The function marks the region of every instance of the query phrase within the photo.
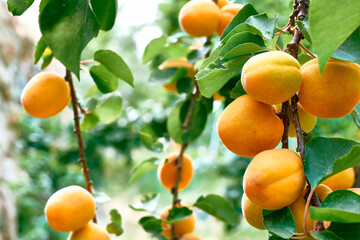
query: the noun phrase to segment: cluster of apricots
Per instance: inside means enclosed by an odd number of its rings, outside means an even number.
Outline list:
[[[236,14],[242,9],[243,5],[234,3],[231,3],[227,0],[223,0],[217,1],[217,4],[210,0],[191,0],[181,8],[179,15],[179,20],[180,26],[183,31],[194,37],[209,37],[215,33],[220,36]]]
[[[161,183],[167,190],[171,190],[174,186],[176,182],[177,170],[177,161],[179,154],[171,154],[158,166],[158,178]],[[195,230],[195,218],[192,213],[189,217],[175,223],[174,226],[176,235],[180,237],[180,240],[201,240],[200,237],[193,233]],[[190,157],[184,154],[182,160],[182,166],[180,174],[180,180],[178,184],[178,191],[184,190],[190,183],[192,179],[193,175],[193,168],[192,161]],[[170,210],[171,210],[172,206],[168,206],[163,209],[161,216],[162,223],[161,224],[163,229],[162,234],[165,238],[171,239],[171,225],[166,223],[166,220]],[[179,207],[183,206],[179,204]]]
[[[278,51],[272,51],[254,56],[246,62],[242,70],[241,79],[242,84],[247,94],[239,97],[227,106],[219,118],[217,125],[218,135],[225,146],[234,153],[241,156],[253,158],[245,172],[243,180],[244,194],[242,200],[242,207],[245,219],[253,226],[259,229],[265,229],[263,222],[262,210],[277,210],[289,206],[295,219],[297,232],[304,233],[302,222],[305,209],[305,198],[306,180],[302,160],[297,153],[288,149],[273,149],[280,143],[284,130],[283,122],[275,113],[280,111],[282,102],[289,101],[294,94],[298,93],[299,99],[298,107],[300,125],[307,132],[312,130],[316,123],[316,117],[325,118],[338,118],[349,114],[360,101],[360,66],[354,63],[329,59],[321,76],[319,72],[316,58],[301,66],[298,61],[289,54]],[[331,192],[338,189],[349,189],[354,185],[355,179],[354,169],[350,168],[327,179],[315,189],[320,199],[324,199]],[[295,137],[296,133],[292,118],[291,110],[289,110],[290,119],[289,136]],[[314,222],[308,215],[307,228],[312,230]],[[325,223],[326,228],[330,223]]]
[[[71,99],[70,90],[69,86],[65,79],[58,75],[54,73],[50,72],[42,72],[35,75],[26,85],[22,92],[21,97],[21,103],[26,112],[32,116],[36,118],[49,118],[54,116],[61,112],[67,106]]]
[[[45,207],[45,212],[46,218],[50,227],[59,232],[71,232],[68,240],[110,240],[110,237],[104,229],[91,221],[95,215],[95,201],[92,195],[87,191],[81,187],[77,186],[70,186],[59,190],[52,195],[48,200]]]

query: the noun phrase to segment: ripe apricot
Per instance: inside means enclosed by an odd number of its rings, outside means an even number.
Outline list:
[[[232,20],[237,13],[243,8],[243,5],[241,4],[230,4],[221,8],[220,13],[220,18],[218,27],[216,32],[219,37],[220,37],[227,26]]]
[[[244,175],[243,184],[244,191],[249,200],[261,208],[269,210],[274,210],[282,208],[291,204],[298,198],[305,185],[305,177],[302,160],[295,152],[287,149],[273,149],[264,151],[255,156],[247,168]]]
[[[174,224],[176,236],[177,235],[180,237],[188,233],[190,233],[194,232],[195,228],[195,218],[193,214],[192,214],[187,218],[182,220]],[[164,222],[167,218],[168,214],[172,207],[173,206],[169,206],[163,209],[160,219],[162,220],[161,225],[163,229],[162,234],[165,238],[171,239],[171,225]]]
[[[74,231],[84,227],[94,216],[95,212],[95,202],[93,196],[87,191],[83,188],[78,186],[70,186],[59,190],[52,195],[48,200],[45,207],[45,214],[49,225],[55,230],[61,232],[65,232]]]
[[[306,192],[306,188],[304,188],[304,189],[295,202],[290,205],[289,207],[295,220],[296,230],[299,233],[304,233],[305,231],[303,225],[304,214],[306,205],[306,201],[305,196]],[[326,196],[332,192],[332,190],[328,187],[324,185],[320,184],[320,185],[316,187],[315,191],[318,195],[319,199],[324,200]],[[306,225],[308,230],[310,230],[313,228],[314,222],[315,221],[310,218],[310,214],[309,213],[307,214]]]
[[[242,205],[241,203],[242,212],[243,216],[248,223],[252,226],[256,228],[261,230],[265,230],[265,227],[263,223],[263,216],[262,211],[263,209],[251,202],[248,198],[245,193],[244,193],[242,197]]]
[[[227,0],[218,0],[217,2],[217,6],[221,9],[223,7],[227,5],[229,5],[229,1]]]
[[[188,233],[184,235],[183,235],[180,240],[202,240],[199,236],[193,233]]]
[[[220,10],[214,2],[210,0],[191,0],[182,7],[179,14],[179,23],[182,30],[187,33],[191,36],[196,37],[207,37],[212,35],[216,30],[219,24]]]
[[[96,224],[91,222],[89,222],[85,227],[73,232],[71,235],[70,240],[110,240],[110,237],[108,233],[103,228]]]
[[[331,188],[333,191],[341,189],[346,189],[350,188],[354,185],[355,181],[355,172],[353,168],[349,168],[345,170],[330,177],[321,183]]]
[[[242,68],[241,82],[246,92],[255,99],[261,102],[272,105],[281,103],[291,98],[300,88],[302,78],[300,70],[300,65],[296,59],[289,54],[279,51],[268,52],[259,54],[249,59]]]
[[[297,103],[299,120],[300,120],[300,125],[303,130],[307,133],[308,133],[315,127],[317,120],[316,116],[313,115],[304,110],[300,104],[301,103]],[[288,135],[290,137],[296,137],[296,132],[295,125],[292,119],[293,119],[293,115],[291,109],[289,109],[289,119],[290,121]],[[282,104],[278,104],[274,107],[276,107],[276,112],[277,112],[281,111],[282,107]]]
[[[68,84],[65,79],[54,73],[50,72],[42,72],[35,75],[26,85],[22,92],[21,97],[21,101],[22,105],[27,113],[34,117],[39,118],[49,118],[54,116],[61,112],[68,104],[70,100],[70,89]]]
[[[257,101],[248,95],[243,95],[228,105],[220,116],[217,123],[217,131],[220,138],[224,145],[231,151],[239,156],[252,157],[262,151],[274,148],[277,146],[281,139],[284,129],[282,121],[274,114],[272,106]]]
[[[225,97],[223,96],[218,92],[217,92],[213,95],[214,101],[220,101],[225,100]]]
[[[330,59],[325,66],[324,71],[322,76],[320,76],[317,59],[312,59],[301,67],[301,71],[303,80],[299,93],[299,101],[305,110],[314,115],[321,118],[339,118],[349,114],[360,101],[360,67],[358,64],[336,60]]]
[[[160,181],[165,188],[169,190],[171,190],[174,185],[176,180],[177,166],[176,159],[178,158],[179,154],[170,154],[163,163],[159,165],[158,170],[158,177]],[[178,189],[179,191],[185,189],[190,183],[193,176],[193,168],[192,164],[191,159],[190,157],[184,154],[183,157],[181,173],[181,179],[178,185]]]

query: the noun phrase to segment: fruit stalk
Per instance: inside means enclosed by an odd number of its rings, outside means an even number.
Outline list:
[[[289,102],[287,101],[282,103],[282,108],[280,114],[280,116],[283,122],[284,128],[284,132],[281,140],[282,144],[282,148],[284,148],[288,149],[288,134],[290,121],[288,112],[289,108]]]
[[[82,172],[85,179],[86,190],[92,194],[92,190],[93,184],[90,178],[89,170],[87,166],[85,154],[85,149],[84,147],[80,129],[80,119],[79,115],[78,104],[79,104],[77,100],[75,90],[71,73],[67,68],[66,70],[66,74],[65,79],[69,84],[72,104],[74,117],[74,123],[75,127],[74,132],[76,136],[78,141],[79,151],[79,160],[78,160],[82,166]],[[93,220],[95,224],[97,222],[95,214]]]

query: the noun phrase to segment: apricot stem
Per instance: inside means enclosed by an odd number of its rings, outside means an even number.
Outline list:
[[[286,101],[282,103],[282,108],[280,113],[282,121],[283,121],[284,128],[284,132],[281,140],[282,144],[282,148],[284,148],[288,149],[288,134],[290,121],[289,120],[289,103],[290,102]]]
[[[90,179],[89,170],[87,166],[85,154],[85,150],[81,134],[80,125],[80,120],[78,108],[78,103],[71,73],[68,69],[66,69],[66,73],[65,80],[69,83],[71,98],[72,105],[73,109],[74,121],[75,128],[74,132],[76,135],[78,143],[79,149],[79,162],[81,163],[82,167],[82,172],[84,176],[85,180],[86,190],[92,194],[92,190],[93,184],[91,180]],[[93,220],[94,224],[95,223],[97,222],[96,215],[95,213]]]
[[[86,59],[88,60],[84,60],[80,61],[80,64],[84,64],[94,62],[94,59]]]
[[[300,42],[299,45],[301,48],[302,49],[307,53],[313,58],[316,58],[316,56],[307,48]]]

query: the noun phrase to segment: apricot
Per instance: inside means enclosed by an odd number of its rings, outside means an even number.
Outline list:
[[[50,72],[42,72],[35,75],[26,85],[22,92],[21,97],[21,103],[27,113],[34,117],[39,118],[49,118],[54,116],[61,112],[68,104],[70,100],[70,89],[68,84],[65,79],[54,73]]]
[[[218,0],[217,3],[217,5],[220,9],[225,6],[230,4],[228,0]]]
[[[231,151],[239,156],[252,157],[262,151],[275,148],[277,146],[281,139],[284,129],[282,121],[274,114],[272,106],[257,101],[248,95],[243,95],[228,105],[220,116],[217,123],[217,131],[220,138],[224,145]]]
[[[304,188],[304,189],[295,202],[290,205],[289,207],[295,220],[296,230],[299,233],[304,233],[305,231],[303,225],[304,214],[306,205],[306,199],[304,198],[306,193],[306,188]],[[326,196],[332,192],[332,190],[328,187],[324,185],[320,184],[320,185],[316,187],[315,191],[318,195],[319,199],[324,200]],[[310,230],[313,228],[314,222],[315,221],[310,218],[310,213],[307,214],[306,225],[308,230]],[[326,224],[329,225],[329,223]]]
[[[301,103],[297,103],[299,120],[300,120],[300,125],[303,130],[307,133],[308,133],[315,127],[317,120],[316,116],[313,115],[304,110],[300,104]],[[289,119],[290,121],[288,135],[290,137],[295,137],[297,136],[296,133],[295,125],[292,119],[293,119],[293,115],[291,109],[289,109]],[[280,112],[282,108],[282,104],[278,104],[274,107],[276,107],[276,112]]]
[[[188,233],[184,235],[183,235],[180,240],[202,240],[199,236],[193,233]]]
[[[243,67],[242,71],[241,80],[244,90],[252,97],[261,102],[271,105],[279,104],[291,98],[300,88],[302,77],[300,70],[300,64],[295,58],[288,54],[280,51],[273,51],[259,54],[249,59]]]
[[[320,76],[317,59],[312,59],[301,67],[301,71],[303,80],[299,93],[299,101],[305,110],[314,115],[321,118],[339,118],[349,114],[360,101],[360,67],[358,64],[331,59],[326,63],[322,77]]]
[[[218,7],[213,1],[209,0],[191,0],[182,7],[179,14],[179,23],[182,30],[191,36],[196,37],[207,37],[212,35],[216,31],[219,24],[220,13],[220,9]]]
[[[176,179],[177,170],[177,166],[176,159],[178,158],[179,154],[170,154],[163,163],[159,165],[158,170],[158,177],[161,183],[166,189],[171,190],[175,183]],[[193,169],[192,162],[190,157],[184,154],[183,157],[181,172],[181,179],[178,185],[178,189],[179,191],[185,189],[190,183],[193,176]]]
[[[263,216],[262,211],[263,209],[251,202],[248,198],[245,193],[244,193],[242,197],[242,201],[241,205],[242,211],[243,216],[248,223],[252,226],[256,228],[261,230],[265,230],[265,227],[263,223]]]
[[[193,214],[192,214],[187,218],[182,220],[174,224],[175,230],[176,235],[180,237],[188,233],[193,233],[195,229],[195,218]],[[160,219],[162,220],[161,225],[163,229],[162,234],[165,238],[171,239],[171,225],[164,222],[167,218],[168,214],[172,207],[173,206],[169,206],[163,209]]]
[[[90,222],[85,227],[73,232],[69,240],[110,240],[110,237],[106,230],[94,223]]]
[[[226,5],[220,9],[220,18],[218,27],[216,32],[219,37],[220,37],[225,29],[232,20],[237,13],[243,8],[243,5],[241,4],[228,4],[230,5]]]
[[[360,195],[360,188],[349,188],[351,189],[347,189],[349,190],[359,195]]]
[[[249,200],[261,208],[269,210],[275,210],[280,209],[293,203],[298,197],[302,191],[305,185],[305,177],[302,160],[295,152],[287,149],[273,149],[264,151],[255,156],[246,169],[243,180],[243,185],[244,191]]]
[[[321,183],[331,188],[333,191],[341,189],[347,189],[352,187],[355,183],[355,172],[353,168],[349,168],[345,170],[334,175],[330,177]]]
[[[95,202],[93,196],[87,191],[83,188],[79,186],[70,186],[59,190],[52,195],[48,200],[45,207],[45,214],[49,225],[55,230],[60,232],[64,232],[75,231],[86,226],[89,221],[94,217],[95,211]]]
[[[218,92],[216,92],[213,96],[214,101],[220,101],[225,100],[225,97],[223,96]]]

